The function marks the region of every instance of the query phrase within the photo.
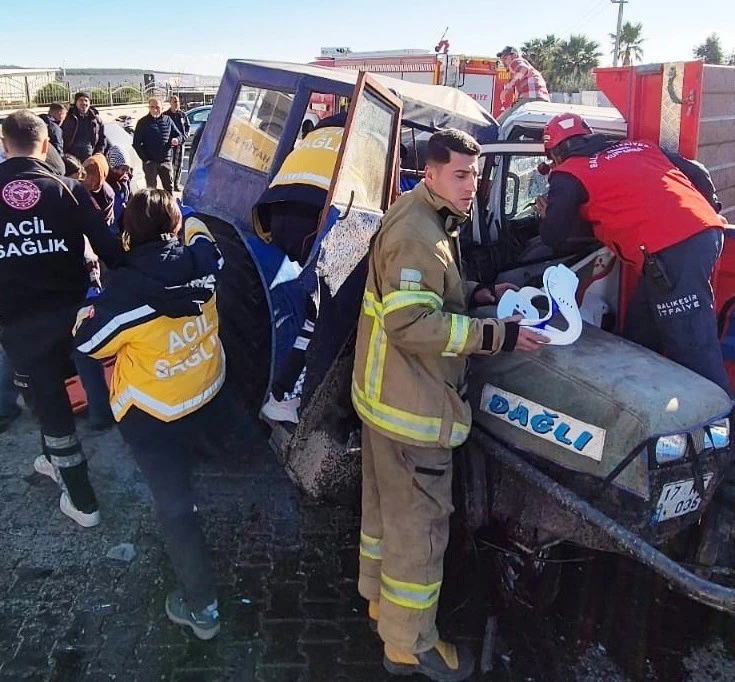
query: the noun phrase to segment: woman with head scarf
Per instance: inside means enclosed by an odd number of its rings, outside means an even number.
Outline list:
[[[96,153],[85,160],[83,164],[85,175],[81,181],[84,186],[90,193],[94,203],[102,213],[108,226],[112,226],[114,222],[114,191],[106,181],[109,170],[109,166],[106,157],[100,153]]]

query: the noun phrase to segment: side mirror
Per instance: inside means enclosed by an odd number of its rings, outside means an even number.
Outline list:
[[[508,172],[506,179],[506,187],[504,213],[507,218],[512,218],[517,214],[520,188],[520,178],[516,173]]]

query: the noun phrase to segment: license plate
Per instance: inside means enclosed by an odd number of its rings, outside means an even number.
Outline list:
[[[652,521],[658,523],[696,511],[701,504],[701,499],[696,491],[693,478],[667,484],[663,487]],[[713,473],[708,473],[703,478],[703,485],[706,490],[713,477]]]

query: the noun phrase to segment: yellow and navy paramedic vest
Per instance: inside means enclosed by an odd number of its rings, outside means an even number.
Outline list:
[[[343,127],[326,127],[312,131],[302,140],[286,158],[264,194],[253,208],[253,228],[260,238],[267,242],[271,240],[270,229],[266,212],[260,209],[267,205],[287,201],[300,202],[320,207],[324,204],[332,179],[344,131]]]
[[[75,328],[75,335],[82,324],[89,325],[83,336],[85,341],[78,346],[80,351],[98,359],[116,357],[110,388],[110,404],[116,421],[120,421],[132,405],[164,422],[175,421],[193,412],[214,398],[222,387],[225,377],[225,357],[218,334],[217,298],[213,295],[202,306],[200,315],[174,318],[167,317],[145,304],[119,308],[102,322],[95,321],[94,305],[80,309]],[[189,218],[186,225],[186,244],[200,238],[213,240],[202,221]]]

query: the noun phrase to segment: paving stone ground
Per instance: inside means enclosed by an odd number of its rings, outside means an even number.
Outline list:
[[[88,432],[83,418],[77,424],[90,461],[90,475],[99,495],[103,523],[95,529],[81,529],[59,512],[56,484],[31,470],[39,443],[34,421],[26,414],[0,437],[0,516],[3,528],[0,556],[0,680],[170,680],[174,682],[220,680],[302,680],[385,680],[381,665],[381,647],[366,623],[364,602],[356,594],[358,506],[321,504],[303,497],[287,479],[257,427],[237,452],[212,453],[196,475],[197,503],[216,566],[223,627],[220,637],[203,643],[168,621],[163,610],[164,593],[174,580],[151,509],[149,492],[116,429],[101,434]],[[123,543],[133,544],[136,554],[130,563],[105,557],[109,550]]]
[[[254,429],[246,452],[226,453],[205,462],[197,476],[198,504],[218,575],[223,627],[221,637],[203,644],[167,620],[163,610],[164,595],[173,578],[151,510],[149,493],[116,429],[102,434],[89,434],[82,419],[78,426],[90,459],[91,475],[100,499],[103,522],[97,529],[82,530],[58,511],[58,491],[52,481],[33,472],[31,463],[38,450],[34,425],[26,415],[0,438],[0,513],[4,530],[0,557],[0,676],[4,679],[55,680],[256,680],[359,679],[352,669],[379,664],[379,647],[372,641],[355,591],[357,515],[355,507],[326,507],[302,498],[284,475],[259,432]],[[122,543],[131,543],[137,553],[130,563],[106,558],[107,551]]]
[[[166,682],[333,682],[380,682],[391,679],[381,668],[382,650],[377,637],[369,630],[363,601],[356,592],[359,509],[357,504],[318,503],[302,496],[283,473],[259,428],[250,425],[246,438],[219,453],[210,453],[196,476],[197,502],[214,559],[222,614],[222,635],[203,643],[167,620],[163,608],[164,593],[175,583],[151,509],[149,492],[116,430],[91,434],[82,418],[77,424],[90,460],[90,474],[101,502],[102,525],[84,530],[59,513],[57,488],[52,481],[33,472],[32,461],[39,451],[36,425],[26,412],[0,440],[0,680]],[[581,643],[557,624],[570,616],[555,614],[539,620],[522,613],[502,622],[495,671],[474,680],[592,680],[621,681],[627,679],[596,640],[595,619],[602,621],[601,613],[578,617],[588,631]],[[454,594],[442,602],[441,626],[479,651],[483,620],[477,621],[476,594],[464,583],[464,566],[453,570]],[[700,660],[732,666],[733,656],[716,643],[701,652],[690,653],[690,666],[701,672]],[[123,543],[133,544],[136,556],[129,562],[107,558],[108,551]],[[650,677],[641,679],[733,679],[715,676]],[[581,579],[572,573],[571,584]]]

